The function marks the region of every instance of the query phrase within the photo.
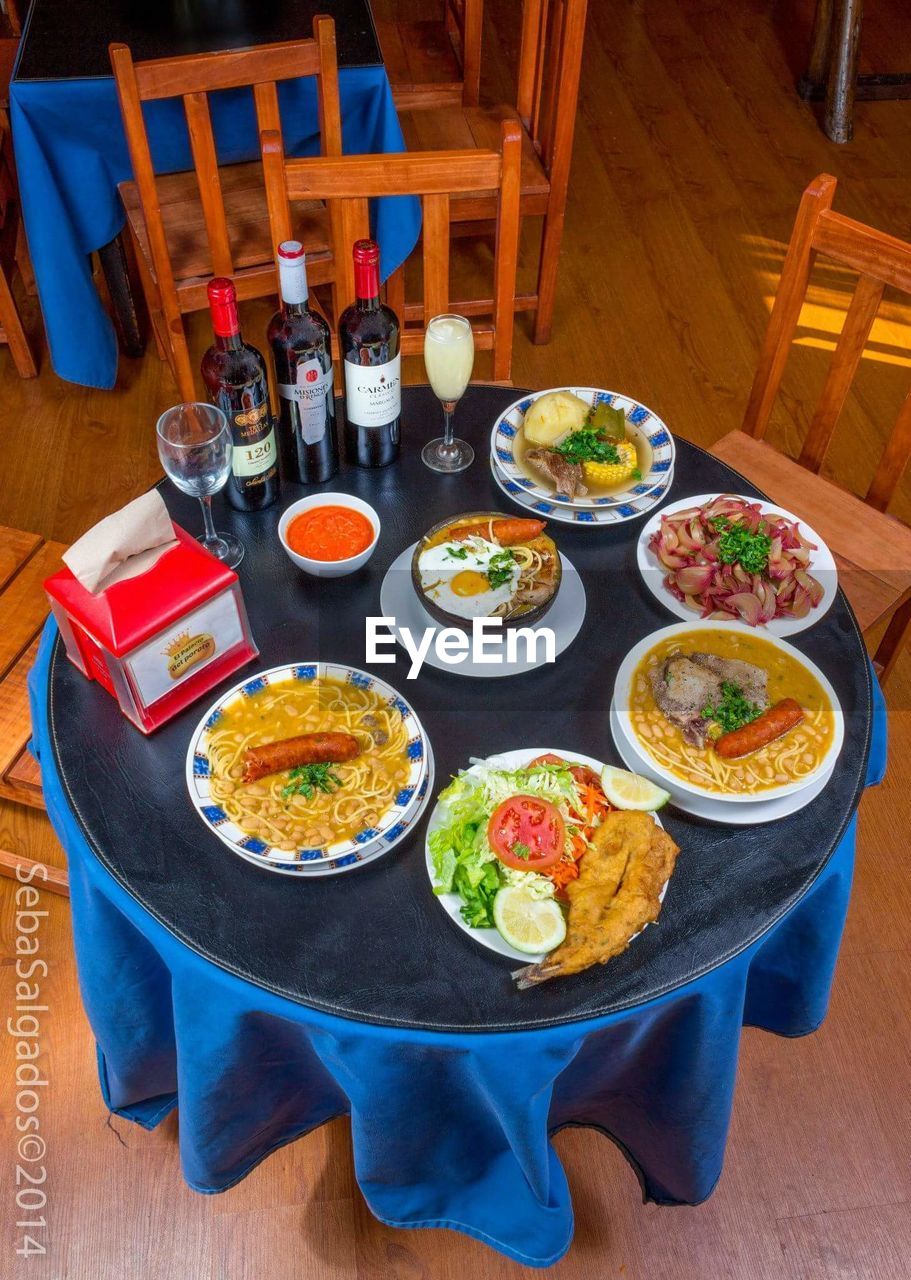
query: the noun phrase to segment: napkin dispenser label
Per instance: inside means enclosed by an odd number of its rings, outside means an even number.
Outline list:
[[[244,638],[240,619],[232,593],[226,592],[183,618],[180,622],[132,652],[125,663],[143,703],[150,705],[175,688],[178,684],[242,642]]]

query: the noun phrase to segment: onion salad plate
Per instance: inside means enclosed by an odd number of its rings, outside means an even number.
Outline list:
[[[428,736],[410,705],[396,690],[375,676],[346,665],[315,661],[275,667],[240,682],[222,695],[202,718],[190,738],[186,762],[186,782],[192,805],[206,827],[238,856],[266,870],[301,876],[333,874],[353,868],[389,851],[405,835],[429,799],[433,763]],[[376,824],[346,840],[334,841],[323,846],[288,852],[242,831],[227,816],[222,808],[212,799],[210,785],[211,766],[207,750],[207,737],[227,708],[269,686],[289,681],[313,681],[322,677],[372,691],[400,715],[408,735],[409,775],[393,802]]]
[[[662,484],[648,494],[623,504],[590,508],[568,508],[566,504],[556,505],[552,493],[546,500],[533,497],[526,489],[500,472],[496,460],[491,458],[491,469],[494,480],[502,492],[524,510],[558,523],[574,525],[578,527],[598,527],[611,526],[637,519],[651,512],[666,498],[673,483],[673,469],[667,473]]]
[[[830,550],[818,533],[802,519],[783,508],[762,499],[734,494],[706,493],[674,501],[651,515],[641,530],[637,544],[637,564],[645,584],[658,601],[679,618],[693,622],[704,617],[716,624],[742,620],[739,614],[718,612],[705,616],[700,610],[677,598],[664,582],[669,572],[649,545],[653,537],[660,529],[662,518],[684,511],[705,506],[720,498],[729,498],[759,506],[763,515],[781,517],[796,524],[800,535],[816,548],[811,554],[807,571],[819,582],[823,592],[820,602],[803,617],[780,617],[757,625],[756,632],[779,637],[791,636],[810,628],[823,618],[836,598],[838,587],[838,575],[836,563]]]
[[[525,490],[532,499],[551,503],[560,508],[605,508],[629,504],[661,487],[674,466],[675,447],[672,435],[664,423],[652,410],[619,393],[590,387],[559,387],[539,391],[516,401],[503,412],[493,425],[491,436],[491,457],[504,478]],[[530,477],[516,457],[516,439],[529,407],[542,396],[557,391],[568,392],[593,407],[603,403],[624,412],[630,432],[649,445],[653,461],[648,472],[622,492],[600,497],[585,495],[571,499],[556,495],[551,487]]]
[[[528,954],[512,947],[494,927],[471,928],[460,915],[461,899],[457,893],[433,894],[446,913],[459,929],[475,942],[500,955],[527,965],[542,962],[547,953]],[[498,753],[480,763],[497,768],[513,769],[523,767],[539,756],[547,754],[555,754],[572,763],[587,765],[600,776],[605,763],[581,753],[553,747],[529,747]],[[429,841],[430,834],[445,823],[447,806],[438,800],[431,813],[425,836],[425,862],[432,890],[434,885],[434,870]],[[459,772],[478,775],[478,761]],[[663,825],[657,813],[651,810],[651,815],[659,827]],[[667,889],[667,881],[659,894],[659,901],[663,902]],[[640,930],[630,938],[630,942],[644,930]]]

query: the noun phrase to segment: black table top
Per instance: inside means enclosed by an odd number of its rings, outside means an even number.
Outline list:
[[[58,641],[51,669],[49,711],[58,768],[72,808],[99,860],[142,905],[191,947],[237,975],[308,1006],[368,1022],[450,1031],[523,1029],[579,1020],[640,1004],[712,969],[753,942],[792,906],[820,873],[856,808],[863,783],[872,720],[868,660],[853,616],[842,596],[819,624],[793,640],[828,675],[840,699],[847,723],[844,747],[830,783],[816,800],[793,817],[762,827],[720,827],[667,810],[665,823],[682,849],[659,922],[607,965],[520,993],[509,976],[516,964],[481,947],[458,929],[432,895],[423,856],[426,816],[403,842],[380,860],[339,876],[305,881],[264,872],[235,856],[200,822],[186,793],[184,763],[189,737],[219,688],[147,740],[123,718],[112,698],[70,666]],[[458,411],[458,429],[478,451],[473,467],[459,476],[435,476],[420,461],[420,447],[440,426],[440,409],[428,387],[403,392],[403,457],[381,472],[346,469],[326,486],[360,494],[381,513],[382,536],[370,563],[356,575],[320,583],[295,569],[275,534],[280,511],[301,492],[289,485],[275,508],[255,516],[233,515],[217,498],[219,527],[233,529],[247,545],[240,576],[260,655],[260,669],[321,658],[365,667],[363,618],[378,611],[380,584],[391,561],[435,521],[464,511],[514,508],[495,487],[486,462],[491,422],[521,391],[471,387]],[[596,529],[551,524],[550,531],[583,577],[589,607],[581,634],[555,664],[517,677],[477,680],[427,667],[410,682],[404,657],[374,670],[411,702],[429,734],[437,763],[437,790],[472,757],[529,745],[575,750],[620,765],[607,722],[614,677],[622,657],[643,635],[677,620],[652,597],[636,570],[635,544],[642,522]],[[671,499],[708,491],[757,492],[723,464],[680,439]],[[191,531],[201,527],[199,505],[167,485],[162,489],[174,517]]]
[[[135,61],[244,47],[311,37],[314,16],[326,13],[335,20],[339,67],[380,66],[382,61],[368,0],[32,0],[16,76],[16,81],[106,77],[112,76],[107,47],[113,41],[129,45]]]

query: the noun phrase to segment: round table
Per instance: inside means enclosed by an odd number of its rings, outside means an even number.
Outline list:
[[[178,1102],[184,1175],[199,1190],[223,1190],[273,1148],[337,1114],[350,1113],[358,1180],[376,1216],[397,1225],[454,1225],[526,1263],[546,1265],[566,1250],[571,1234],[570,1199],[547,1134],[570,1122],[596,1125],[622,1144],[652,1200],[691,1203],[708,1195],[720,1170],[741,1025],[746,1021],[794,1034],[810,1031],[824,1015],[850,885],[855,810],[865,782],[878,696],[853,614],[841,596],[825,618],[794,641],[831,679],[846,715],[846,740],[832,779],[820,797],[791,818],[760,828],[718,827],[669,810],[665,822],[682,850],[659,921],[610,964],[520,993],[509,977],[514,964],[477,945],[450,921],[430,891],[422,846],[426,817],[390,855],[341,876],[307,881],[269,874],[236,858],[198,820],[185,790],[183,767],[188,738],[214,693],[146,740],[123,718],[113,700],[73,669],[49,627],[32,680],[33,714],[49,812],[70,859],[74,931],[83,995],[99,1048],[102,1085],[108,1105],[143,1124],[153,1124]],[[365,667],[365,616],[379,614],[379,588],[389,564],[432,523],[465,510],[510,509],[486,466],[490,425],[519,391],[477,385],[459,406],[458,427],[479,453],[473,468],[455,477],[432,474],[420,462],[420,447],[439,426],[439,406],[427,387],[405,388],[402,459],[380,472],[345,468],[329,485],[369,499],[382,517],[381,541],[366,568],[347,578],[319,581],[298,572],[275,535],[281,509],[301,493],[291,485],[271,511],[246,517],[222,508],[217,522],[247,544],[239,574],[261,658],[245,671],[320,658]],[[371,668],[411,701],[434,745],[438,788],[471,758],[526,745],[555,747],[619,763],[607,723],[613,678],[622,657],[644,635],[675,620],[648,592],[636,570],[635,545],[641,521],[597,529],[551,524],[550,532],[583,577],[589,609],[580,635],[554,665],[509,678],[474,680],[426,666],[411,682],[405,657]],[[680,439],[670,500],[713,489],[755,493],[747,482],[701,450]],[[167,486],[162,490],[175,520],[195,530],[199,506]],[[884,735],[878,723],[872,773],[881,772]]]

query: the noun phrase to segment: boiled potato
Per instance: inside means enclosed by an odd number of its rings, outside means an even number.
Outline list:
[[[580,398],[567,391],[558,391],[544,394],[535,401],[526,413],[523,424],[526,441],[534,445],[551,447],[559,443],[562,438],[581,427],[591,407]]]

